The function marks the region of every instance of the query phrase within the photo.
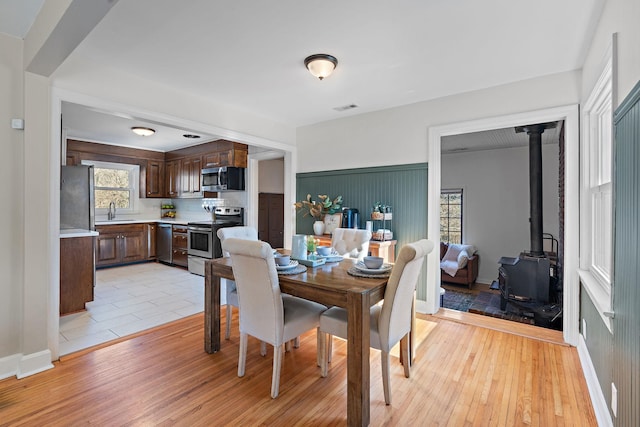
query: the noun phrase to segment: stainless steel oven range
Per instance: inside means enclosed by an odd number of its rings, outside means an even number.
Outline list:
[[[239,207],[217,207],[212,214],[212,220],[208,221],[188,222],[188,268],[191,273],[204,276],[204,261],[209,259],[222,257],[221,243],[217,236],[217,230],[224,227],[240,226],[244,224],[244,209]]]

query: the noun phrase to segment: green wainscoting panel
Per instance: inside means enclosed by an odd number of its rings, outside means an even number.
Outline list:
[[[624,426],[639,425],[640,421],[640,339],[640,288],[639,284],[640,270],[640,252],[639,247],[640,241],[640,81],[634,88],[616,111],[614,117],[615,141],[614,191],[615,209],[615,223],[613,304],[615,316],[613,320],[613,380],[618,390],[618,409],[615,425]]]
[[[427,163],[402,165],[325,171],[297,174],[297,187],[296,200],[304,200],[307,194],[311,194],[313,200],[317,200],[317,196],[326,194],[333,198],[339,195],[343,195],[343,207],[355,208],[359,210],[360,216],[359,228],[365,228],[366,221],[370,219],[371,207],[377,200],[392,207],[393,219],[387,227],[391,230],[397,243],[396,252],[405,244],[427,237],[427,187],[428,167]],[[302,213],[298,213],[296,224],[297,234],[312,234],[312,218],[303,218]],[[426,299],[426,268],[425,266],[418,285],[418,299]],[[377,223],[379,229],[381,223]]]

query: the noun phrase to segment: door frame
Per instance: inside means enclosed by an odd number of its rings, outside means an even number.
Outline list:
[[[563,271],[564,275],[563,300],[563,337],[565,342],[574,346],[578,345],[580,283],[578,275],[579,261],[579,110],[578,103],[551,108],[448,124],[428,128],[428,151],[429,155],[428,182],[428,234],[437,249],[439,245],[439,205],[441,186],[441,150],[442,138],[446,136],[491,130],[502,128],[520,126],[524,123],[539,123],[563,120],[565,124],[565,163],[564,262]],[[439,251],[434,249],[428,257],[426,301],[418,301],[417,310],[430,314],[436,313],[439,308],[440,274],[439,259]]]

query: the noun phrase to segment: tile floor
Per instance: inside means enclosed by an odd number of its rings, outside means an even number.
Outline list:
[[[94,301],[86,304],[86,311],[60,317],[59,355],[64,355],[182,318],[204,311],[204,278],[190,273],[186,270],[157,263],[144,263],[134,265],[97,270],[94,294]]]

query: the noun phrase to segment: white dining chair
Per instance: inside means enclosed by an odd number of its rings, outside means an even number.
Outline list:
[[[386,288],[382,305],[374,305],[370,310],[370,346],[381,351],[382,376],[385,401],[387,405],[391,405],[390,378],[389,372],[390,356],[390,351],[399,341],[402,359],[404,363],[404,371],[405,377],[409,378],[410,374],[409,343],[409,336],[412,325],[412,307],[417,281],[422,269],[423,261],[426,255],[432,251],[434,246],[431,241],[424,239],[405,245],[401,249],[391,272]],[[347,311],[338,307],[333,307],[324,312],[320,317],[321,375],[327,377],[329,354],[329,343],[334,335],[347,339]]]
[[[279,392],[279,382],[285,343],[294,339],[303,333],[318,326],[321,313],[326,310],[325,306],[311,301],[291,296],[283,299],[279,286],[279,280],[272,248],[267,242],[251,241],[234,238],[224,240],[223,249],[230,254],[238,294],[240,326],[240,346],[238,368],[238,376],[243,378],[245,371],[248,337],[250,335],[264,342],[272,345],[274,349],[271,397],[276,398]]]
[[[258,233],[255,228],[246,226],[237,226],[235,227],[224,227],[217,230],[217,235],[222,245],[227,238],[236,238],[254,241],[258,241]],[[226,295],[226,322],[225,339],[230,339],[231,324],[233,307],[239,307],[238,302],[238,296],[235,282],[227,279],[220,279],[225,281]],[[223,256],[228,257],[229,253],[223,250]]]
[[[371,231],[360,229],[336,228],[332,234],[332,246],[334,250],[344,257],[356,258],[356,259],[361,260],[368,255],[369,247],[369,242],[372,236]]]

